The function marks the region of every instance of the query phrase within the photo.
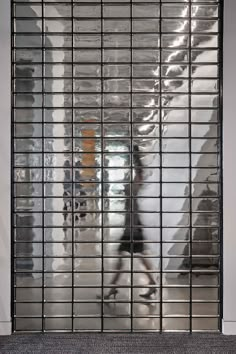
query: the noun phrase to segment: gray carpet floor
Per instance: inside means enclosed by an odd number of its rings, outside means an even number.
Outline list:
[[[114,354],[131,354],[178,353],[236,353],[236,336],[225,336],[216,334],[212,335],[208,334],[195,334],[191,335],[177,334],[86,334],[47,334],[43,335],[39,334],[34,334],[30,335],[20,335],[4,336],[0,337],[0,354],[12,353],[33,354],[45,353],[70,354]]]

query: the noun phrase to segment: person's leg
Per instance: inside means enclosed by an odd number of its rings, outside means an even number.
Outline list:
[[[151,263],[150,262],[148,258],[146,258],[142,257],[141,260],[145,268],[149,271],[153,270],[152,269]],[[150,272],[144,274],[148,275],[147,276],[149,280],[149,284],[152,285],[156,285],[156,283],[155,279],[153,275],[153,273],[148,273]]]
[[[123,263],[121,256],[117,261],[116,264],[115,268],[116,272],[114,274],[112,279],[110,283],[112,285],[116,285],[118,281],[119,280],[122,273],[121,272],[122,267]],[[120,253],[119,255],[121,255]]]
[[[63,208],[63,213],[64,221],[68,220],[67,219],[68,213],[67,214],[68,208],[66,204],[65,202]]]
[[[121,271],[123,263],[122,257],[119,257],[116,263],[115,268],[115,272],[110,283],[110,285],[116,285],[118,282],[122,273]],[[104,294],[104,299],[109,299],[112,295],[115,298],[118,292],[116,288],[117,287],[111,287],[107,294],[105,296]],[[121,253],[118,254],[121,256]]]
[[[156,293],[157,290],[156,287],[150,287],[147,292],[143,294],[140,294],[141,297],[149,299],[151,295]],[[143,264],[146,269],[146,270],[150,271],[152,270],[152,266],[148,258],[144,258],[142,255],[141,260],[142,264]],[[149,280],[149,285],[156,285],[156,282],[152,272],[151,274],[148,272],[144,274],[146,274]]]

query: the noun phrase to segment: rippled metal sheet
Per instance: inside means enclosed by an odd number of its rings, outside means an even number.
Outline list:
[[[221,236],[220,147],[221,143],[220,88],[220,32],[222,16],[219,1],[133,1],[126,0],[120,1],[34,1],[12,1],[13,17],[13,57],[14,191],[14,295],[14,331],[218,331],[220,327],[220,248]],[[135,242],[135,232],[141,228],[143,235],[143,253],[118,253],[123,233],[127,231]],[[117,285],[118,295],[115,300],[106,298],[116,263],[123,258],[122,276]],[[146,300],[139,296],[149,289],[147,273],[154,275],[157,293]],[[149,273],[143,266],[142,257],[150,261]],[[133,152],[134,146],[139,146],[139,159]],[[141,170],[142,180],[136,180]]]

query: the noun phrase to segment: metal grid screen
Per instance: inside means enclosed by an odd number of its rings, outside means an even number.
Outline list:
[[[13,245],[12,266],[13,297],[12,306],[14,332],[78,331],[220,331],[221,276],[221,152],[221,47],[222,13],[221,3],[214,0],[145,1],[135,0],[60,1],[14,0],[12,4],[12,138],[13,151],[12,210]]]

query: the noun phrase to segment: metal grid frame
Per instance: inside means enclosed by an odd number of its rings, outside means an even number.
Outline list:
[[[102,132],[99,138],[101,141],[101,149],[100,154],[102,158],[101,173],[101,201],[102,205],[101,210],[101,214],[105,213],[103,205],[105,197],[103,191],[105,183],[103,177],[105,167],[103,162],[105,153],[104,142],[104,130],[103,128],[106,123],[104,123],[104,99],[107,93],[104,89],[104,79],[103,75],[104,69],[104,60],[103,55],[105,46],[103,36],[105,33],[103,27],[104,15],[103,11],[104,7],[109,5],[114,6],[118,5],[122,6],[126,5],[130,6],[130,16],[124,17],[122,19],[130,20],[130,62],[125,63],[131,67],[134,65],[133,56],[133,34],[153,34],[153,32],[133,32],[133,20],[136,19],[133,15],[133,6],[138,5],[154,5],[159,6],[159,17],[143,17],[142,19],[146,20],[159,19],[159,32],[160,44],[157,49],[160,51],[160,59],[157,63],[164,66],[166,63],[162,58],[163,50],[167,50],[170,48],[162,45],[162,36],[164,35],[173,34],[173,32],[163,32],[161,20],[165,17],[162,17],[162,10],[163,6],[168,6],[179,4],[186,5],[181,2],[160,0],[156,2],[152,1],[143,3],[132,0],[125,2],[108,2],[103,0],[94,2],[64,1],[51,2],[44,0],[36,1],[29,2],[32,6],[42,6],[42,12],[41,18],[42,24],[42,33],[41,48],[34,47],[34,49],[41,49],[42,55],[41,62],[34,61],[34,65],[40,64],[42,67],[42,77],[36,78],[35,82],[37,79],[42,81],[42,91],[37,93],[42,96],[42,104],[40,107],[36,107],[33,109],[42,111],[42,121],[35,122],[33,123],[42,127],[42,134],[36,137],[36,139],[46,140],[44,126],[47,121],[44,115],[46,104],[46,99],[45,80],[50,79],[55,80],[55,78],[45,75],[45,66],[47,63],[45,58],[46,40],[47,34],[44,29],[44,23],[46,19],[56,20],[54,17],[50,18],[45,16],[44,11],[45,6],[50,5],[48,6],[62,5],[71,6],[71,16],[60,17],[61,20],[68,20],[72,23],[70,36],[71,34],[72,43],[74,42],[74,36],[80,34],[74,31],[74,21],[75,17],[73,12],[74,6],[82,5],[95,6],[100,6],[101,14],[100,20],[101,20],[101,33],[97,33],[101,35],[101,45],[98,47],[93,47],[93,49],[101,49],[101,90],[99,93],[101,96],[101,126]],[[16,34],[22,34],[25,36],[29,36],[33,34],[15,32],[15,20],[18,19],[15,15],[15,7],[22,5],[30,5],[28,2],[11,0],[12,8],[12,145],[12,215],[12,288],[13,292],[12,301],[13,330],[17,332],[19,331],[16,325],[16,318],[25,318],[25,315],[17,316],[15,313],[15,307],[18,303],[15,297],[15,289],[18,287],[15,282],[15,277],[17,273],[21,273],[21,271],[16,270],[14,260],[18,258],[15,253],[15,248],[16,244],[22,242],[15,239],[15,230],[21,228],[21,226],[15,224],[15,218],[16,214],[15,205],[16,198],[22,198],[19,196],[15,196],[15,185],[19,184],[15,176],[15,172],[18,168],[15,164],[16,155],[22,152],[14,149],[16,139],[29,139],[28,136],[21,135],[20,138],[16,135],[16,124],[28,124],[24,121],[17,123],[15,117],[15,111],[20,108],[15,106],[15,96],[26,95],[30,92],[15,91],[15,80],[17,80],[16,69],[15,70],[16,61],[15,57],[16,53],[15,41],[14,39]],[[218,230],[219,228],[220,262],[220,267],[219,271],[220,277],[220,285],[215,286],[220,290],[220,298],[215,302],[220,304],[219,319],[219,324],[218,329],[221,330],[222,304],[222,246],[222,172],[221,174],[222,167],[222,105],[223,101],[222,94],[222,63],[223,55],[222,57],[223,47],[223,1],[216,1],[212,2],[204,1],[194,2],[193,0],[189,0],[187,4],[190,10],[191,8],[199,4],[206,5],[210,5],[214,4],[219,7],[219,14],[217,17],[219,21],[218,40],[218,48],[216,49],[218,52],[218,70],[217,79],[219,83],[219,91],[217,92],[219,103],[215,110],[217,110],[219,115],[218,122],[212,124],[217,124],[218,128],[218,137],[217,135],[219,146],[218,155],[220,159],[219,165],[217,167],[220,171],[219,175],[221,177],[217,183],[219,188],[218,193],[220,208],[218,213],[219,223]],[[199,153],[192,150],[192,132],[191,128],[193,123],[191,118],[192,106],[192,75],[191,70],[188,70],[188,74],[185,78],[188,82],[188,90],[186,94],[188,97],[188,106],[183,107],[188,111],[189,134],[187,138],[189,141],[189,166],[181,167],[189,170],[189,181],[190,193],[188,197],[190,200],[189,209],[186,213],[190,215],[190,220],[189,229],[190,235],[189,239],[190,251],[189,257],[190,261],[190,269],[189,267],[190,281],[189,316],[186,317],[189,319],[189,328],[187,331],[191,332],[195,331],[192,327],[193,319],[198,317],[192,315],[192,310],[193,300],[192,296],[193,286],[192,279],[194,272],[192,265],[193,251],[192,253],[193,241],[193,230],[194,226],[193,225],[192,218],[195,212],[192,209],[192,199],[197,198],[192,195],[192,171],[196,168],[192,166],[192,156]],[[163,298],[163,290],[164,287],[162,274],[166,272],[163,268],[163,249],[162,245],[167,241],[163,241],[163,229],[164,229],[162,217],[164,211],[162,203],[165,197],[162,192],[163,183],[168,183],[167,181],[163,182],[163,178],[162,171],[166,168],[170,168],[162,165],[162,158],[160,158],[160,177],[159,181],[160,185],[160,192],[159,196],[160,200],[160,224],[159,228],[160,232],[160,245],[161,243],[160,252],[160,282],[159,286],[160,290],[160,300],[151,302],[160,302],[160,314],[157,316],[160,320],[160,327],[158,331],[163,332],[163,320],[164,316],[162,312],[165,301]],[[102,234],[102,239],[101,243],[102,247],[102,254],[101,258],[102,264],[102,271],[92,271],[97,274],[101,272],[102,280],[101,290],[102,294],[102,300],[96,302],[101,304],[101,316],[97,317],[101,319],[101,329],[98,331],[109,331],[104,328],[104,301],[103,297],[105,288],[104,281],[104,267],[103,262],[106,257],[103,253],[104,242],[103,232],[108,226],[104,225],[104,220],[102,216],[101,230]],[[164,122],[162,122],[162,111],[166,110],[166,108],[162,102],[162,96],[173,93],[167,91],[163,92],[161,83],[159,87],[160,103],[159,109],[160,113],[160,119],[158,124],[159,128],[159,137],[160,147],[158,152],[162,157],[162,143],[166,138],[163,134],[162,130]],[[74,261],[75,257],[74,252],[74,247],[72,247],[72,253],[71,257],[72,263],[72,268],[71,272],[72,278],[72,299],[69,303],[72,305],[71,324],[72,322],[71,329],[63,329],[63,331],[70,331],[74,332],[83,330],[76,329],[74,325],[74,320],[76,317],[74,314],[73,307],[76,302],[74,292],[75,287],[74,280],[74,276],[76,272],[74,269]],[[139,332],[143,330],[135,330],[133,327],[133,306],[136,302],[133,298],[133,290],[138,287],[133,284],[133,274],[138,273],[133,268],[133,261],[135,257],[134,254],[131,254],[131,271],[123,271],[131,274],[131,291],[130,300],[131,312],[130,317],[131,321],[130,332],[137,331]],[[135,139],[133,135],[133,109],[138,110],[133,105],[133,72],[132,69],[129,77],[130,83],[130,93],[128,93],[130,97],[130,104],[127,106],[122,106],[122,109],[126,109],[131,111],[130,122],[131,128],[129,137],[131,140]],[[34,241],[32,242],[42,244],[42,255],[38,258],[42,258],[42,270],[38,272],[42,275],[42,284],[44,284],[44,277],[46,272],[44,263],[45,259],[44,254],[44,245],[46,241],[44,233],[46,227],[44,223],[44,216],[42,216],[42,225],[34,227],[35,229],[39,228],[42,229],[42,241]],[[39,287],[42,289],[42,301],[37,302],[42,304],[42,312],[41,316],[32,316],[32,318],[37,318],[41,319],[42,323],[41,329],[35,332],[44,332],[51,331],[45,328],[45,318],[50,318],[50,316],[46,316],[44,311],[45,299],[44,294],[45,288],[43,285]],[[74,97],[75,92],[73,82],[75,78],[74,71],[74,65],[76,64],[85,65],[85,62],[76,62],[74,59],[74,53],[75,47],[72,45],[71,49],[72,55],[72,59],[70,63],[72,68],[72,74],[68,78],[68,79],[72,81],[71,91],[65,93]],[[72,174],[72,193],[71,197],[72,203],[72,208],[71,213],[75,215],[74,205],[75,193],[74,184],[76,183],[74,179],[74,171],[76,168],[73,162],[71,168]],[[74,113],[75,109],[73,97],[69,109],[71,110],[72,119],[71,117],[72,130],[72,135],[71,137],[72,141],[76,138],[74,130],[74,124],[75,120]],[[41,151],[42,159],[42,165],[38,167],[42,170],[41,184],[45,183],[44,176],[45,176],[44,172],[45,166],[44,159],[45,151],[43,142]],[[72,217],[72,222],[71,226],[67,226],[67,228],[72,230],[72,241],[63,241],[63,243],[69,242],[73,245],[75,241],[74,238],[74,217]],[[192,53],[194,50],[190,44],[187,49],[189,52],[188,64],[189,68],[193,65],[192,59]],[[180,32],[183,34],[187,34],[190,38],[193,34],[190,28],[187,32]],[[42,188],[42,195],[34,198],[38,198],[44,200],[45,197],[44,192],[44,188]],[[192,18],[190,11],[188,19],[189,23],[189,27],[191,28]],[[72,160],[75,153],[74,149],[74,145],[72,142],[72,151],[71,149]],[[132,158],[132,154],[130,154],[131,166],[130,164],[131,174],[133,169]],[[24,166],[21,170],[31,170],[31,166]],[[159,77],[160,83],[164,78],[167,78],[160,73]],[[132,189],[133,183],[131,179],[130,183],[131,187],[131,196],[128,197],[132,199]],[[146,46],[141,48],[148,50],[153,49],[153,47]],[[42,203],[42,215],[44,215],[45,211],[44,203]],[[48,110],[59,109],[62,107],[54,107],[52,108],[48,107]],[[133,233],[133,227],[132,222],[130,226],[131,236]],[[80,50],[91,50],[87,47],[80,47]],[[26,21],[30,20],[29,17],[22,17],[21,19]],[[61,183],[63,182],[47,181],[47,184],[54,183]],[[77,318],[84,319],[90,316],[78,316]],[[212,78],[203,76],[205,78],[198,78],[199,80],[204,79],[204,80]],[[205,167],[201,166],[197,166],[196,169],[204,169]],[[110,50],[115,50],[116,47],[109,46]],[[91,35],[91,33],[83,32],[83,35]],[[204,50],[212,50],[212,48],[204,47]],[[61,167],[53,166],[53,169],[60,169]],[[62,35],[61,31],[53,35]],[[118,47],[121,49],[127,50],[127,47]],[[80,94],[87,94],[87,91],[83,92],[81,90]],[[210,92],[203,92],[202,94],[213,94]],[[201,107],[197,109],[200,111],[206,109]],[[216,33],[208,32],[209,35],[215,35]],[[31,151],[30,154],[38,154],[37,152]],[[201,154],[211,154],[211,152],[204,152]],[[83,20],[87,19],[94,20],[94,18],[83,18]],[[53,51],[61,48],[53,47]],[[120,90],[119,94],[128,94],[125,92],[121,92]],[[182,109],[179,107],[174,107],[175,110]],[[53,224],[53,228],[61,227]],[[115,79],[116,77],[110,76],[109,79]],[[109,19],[118,19],[115,17],[109,17]],[[121,32],[118,34],[127,34],[127,32]],[[88,64],[97,64],[97,62],[91,62]],[[173,122],[177,124],[184,124],[181,122]],[[47,138],[56,138],[53,136],[47,136]],[[215,182],[208,182],[209,186],[211,183],[215,185]],[[62,316],[52,316],[52,318],[57,318]],[[201,92],[193,94],[196,95],[201,95]],[[115,92],[109,91],[109,94],[117,93]],[[182,92],[175,92],[175,94],[182,94]],[[96,105],[95,107],[89,107],[92,109],[97,109]],[[208,137],[208,139],[215,139],[215,137]],[[165,152],[165,154],[170,154],[174,152]],[[53,196],[53,198],[60,198],[60,196]],[[135,79],[144,78],[135,76]],[[105,34],[113,34],[113,32],[108,32]],[[97,92],[89,92],[92,94],[97,94]],[[61,124],[58,122],[53,122],[53,124]],[[131,208],[130,213],[133,214],[132,206]],[[32,303],[29,301],[24,301],[24,303]],[[49,64],[57,64],[56,62],[52,62]],[[80,77],[81,80],[88,77]],[[58,92],[51,92],[52,95]],[[63,50],[69,49],[71,48],[63,48]],[[67,79],[65,75],[62,79]],[[174,181],[176,184],[181,182]],[[20,49],[29,49],[23,47]],[[27,107],[22,107],[26,110],[27,110]],[[94,124],[88,122],[85,124]],[[205,182],[196,182],[200,184]],[[83,286],[78,286],[79,288],[83,288]],[[26,331],[35,331],[30,329]],[[145,64],[149,65],[150,61]],[[172,19],[172,17],[168,17],[168,19]],[[34,92],[34,96],[38,94]],[[55,150],[52,154],[56,154]],[[25,182],[29,184],[33,182]],[[63,288],[67,288],[67,286],[63,286]],[[85,300],[81,301],[85,304]],[[88,304],[92,302],[88,300]],[[118,318],[118,316],[114,316],[114,318]],[[112,63],[117,65],[117,62]],[[165,122],[166,126],[169,123]],[[173,136],[172,139],[177,138]],[[170,122],[169,125],[174,123]],[[205,63],[201,63],[202,66]],[[106,108],[110,108],[107,105]],[[51,213],[48,210],[47,213]],[[54,213],[56,211],[50,211]],[[22,228],[26,228],[24,225]],[[57,258],[54,255],[53,258]],[[57,273],[55,270],[53,273]],[[107,270],[106,273],[110,273]],[[116,301],[110,301],[111,303]],[[109,318],[113,318],[111,315]],[[174,198],[179,198],[175,196]]]

